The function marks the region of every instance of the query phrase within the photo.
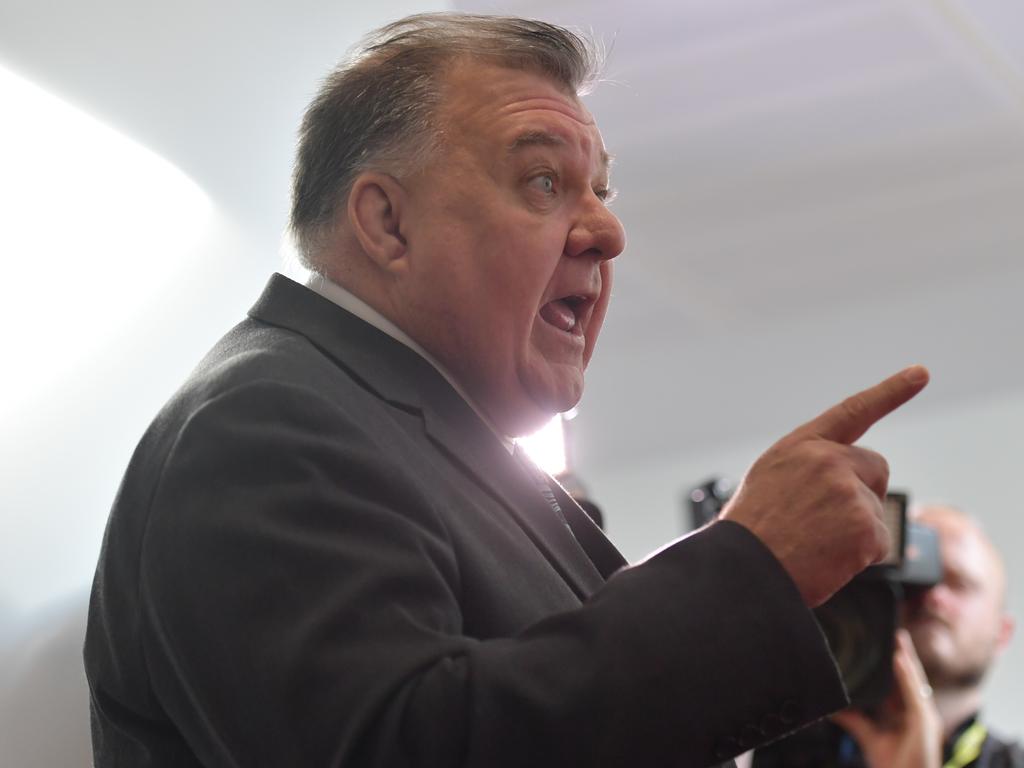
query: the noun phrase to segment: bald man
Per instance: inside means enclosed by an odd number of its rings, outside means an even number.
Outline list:
[[[1016,746],[996,738],[980,721],[983,683],[990,668],[1012,638],[1014,623],[1006,610],[1006,572],[1000,554],[976,522],[960,510],[947,506],[931,505],[915,509],[913,519],[938,531],[944,573],[941,583],[908,597],[902,621],[905,628],[898,638],[894,667],[896,687],[881,721],[873,721],[854,711],[843,712],[834,719],[853,737],[864,753],[840,764],[853,767],[866,764],[869,768],[946,766],[950,768],[1024,766],[1024,753]]]

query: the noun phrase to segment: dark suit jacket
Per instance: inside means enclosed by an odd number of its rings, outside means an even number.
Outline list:
[[[302,286],[276,275],[247,318],[220,341],[154,421],[134,454],[111,514],[93,589],[85,650],[97,766],[432,766],[693,766],[711,764],[845,704],[844,693],[818,627],[774,557],[740,525],[720,522],[631,568],[560,489],[555,489],[577,535],[559,521],[524,470],[437,371],[414,352]]]

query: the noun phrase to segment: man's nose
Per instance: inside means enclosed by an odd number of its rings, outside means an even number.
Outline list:
[[[951,589],[945,584],[941,582],[923,590],[914,602],[914,608],[919,611],[924,610],[930,613],[935,613],[945,616],[948,610],[950,601],[953,594]]]
[[[573,257],[588,256],[602,261],[614,258],[625,249],[625,233],[621,222],[595,194],[590,194],[586,199],[577,218],[569,232],[566,244],[566,254]]]

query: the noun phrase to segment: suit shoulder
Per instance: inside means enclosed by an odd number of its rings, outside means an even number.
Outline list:
[[[141,476],[152,479],[159,476],[164,461],[181,435],[197,417],[204,413],[215,420],[220,415],[231,415],[255,423],[292,404],[303,402],[305,411],[327,413],[357,425],[365,421],[367,413],[379,411],[380,402],[343,368],[301,334],[247,318],[218,341],[156,415],[139,442],[125,478]]]
[[[286,383],[302,383],[323,382],[327,377],[334,385],[349,377],[305,336],[293,331],[265,324],[257,320],[247,319],[236,326],[217,342],[192,372],[180,390],[184,394],[197,390],[214,396],[233,387],[259,380]]]

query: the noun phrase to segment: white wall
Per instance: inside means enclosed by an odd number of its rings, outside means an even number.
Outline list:
[[[215,339],[243,316],[270,271],[281,265],[275,247],[258,246],[191,180],[161,158],[97,120],[0,68],[0,95],[9,109],[0,128],[0,195],[0,253],[4,254],[4,298],[0,305],[0,346],[4,376],[0,377],[0,707],[0,763],[23,768],[90,765],[87,694],[81,660],[86,603],[107,514],[132,450],[152,416]],[[59,212],[38,203],[58,190],[62,203]]]
[[[961,402],[955,407],[936,410],[927,406],[927,389],[918,400],[882,421],[861,442],[884,454],[891,463],[891,487],[908,490],[916,501],[946,501],[960,506],[976,516],[1005,555],[1010,585],[1009,609],[1019,622],[1024,622],[1024,519],[1018,482],[1024,458],[1024,392],[1012,392],[991,400]],[[609,535],[631,560],[636,560],[688,529],[689,517],[684,515],[683,492],[692,485],[715,473],[737,478],[778,435],[766,435],[732,444],[701,448],[689,447],[641,466],[630,466],[625,456],[623,467],[591,468],[583,479],[605,512]],[[1018,737],[1024,735],[1020,720],[1020,691],[1024,689],[1024,634],[1016,638],[997,665],[989,682],[986,711],[993,724]]]

